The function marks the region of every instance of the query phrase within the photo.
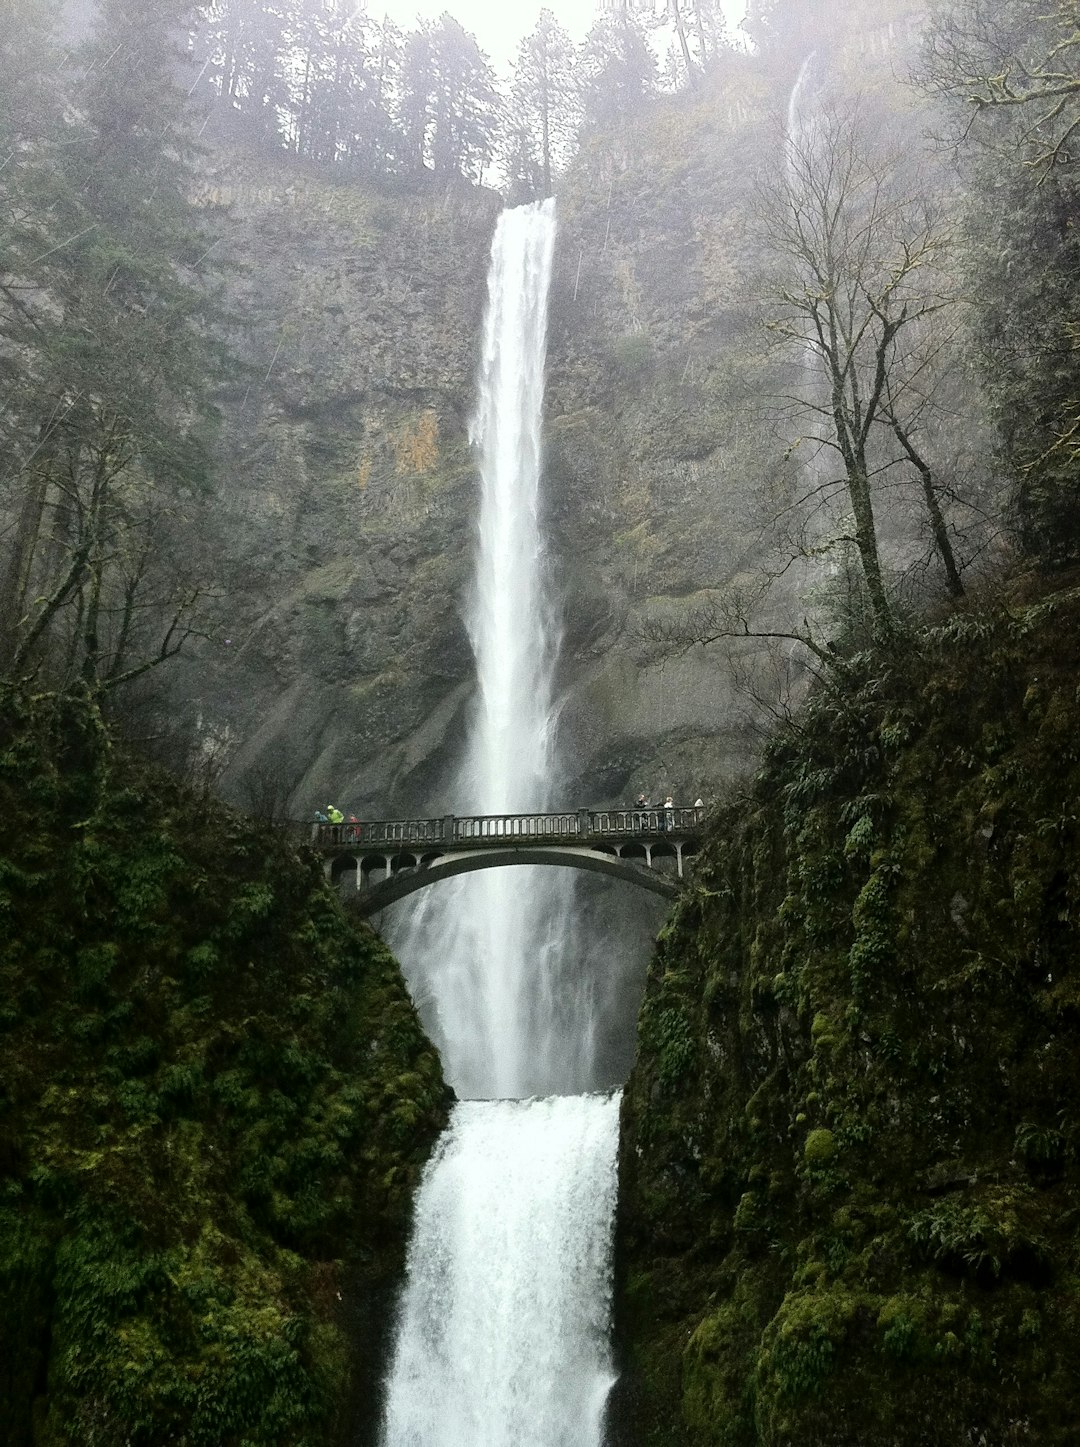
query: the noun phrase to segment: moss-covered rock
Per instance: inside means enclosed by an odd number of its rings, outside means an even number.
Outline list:
[[[638,1426],[625,1441],[734,1447],[894,1447],[1073,1443],[1080,1435],[1073,1366],[1080,1297],[1080,938],[1080,689],[1080,595],[1076,590],[919,630],[886,658],[866,656],[840,665],[773,748],[751,790],[723,813],[651,966],[633,1076],[625,1098],[620,1237],[623,1327]]]
[[[92,706],[5,696],[0,711],[0,1170],[0,1387],[5,1441],[15,1444],[309,1444],[353,1440],[378,1366],[379,1339],[359,1332],[400,1268],[410,1191],[447,1107],[438,1060],[423,1036],[394,961],[374,935],[345,921],[313,858],[280,833],[263,830],[116,755]]]

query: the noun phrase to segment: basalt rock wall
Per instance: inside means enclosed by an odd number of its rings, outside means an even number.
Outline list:
[[[477,479],[468,441],[489,248],[500,200],[493,192],[451,188],[381,189],[246,149],[241,138],[224,136],[206,163],[205,200],[223,208],[226,306],[237,371],[221,397],[220,484],[205,506],[207,550],[224,591],[224,630],[175,670],[172,695],[209,750],[226,763],[224,786],[242,804],[268,796],[298,817],[330,798],[361,815],[454,808],[446,788],[474,687],[464,615],[473,551]],[[679,621],[712,589],[754,583],[764,554],[763,522],[790,500],[801,473],[760,400],[779,380],[755,304],[754,187],[808,45],[824,46],[837,73],[891,75],[908,31],[888,27],[911,7],[890,3],[871,16],[823,12],[800,39],[764,58],[732,53],[695,91],[653,102],[617,135],[592,135],[559,187],[560,227],[551,309],[545,502],[552,574],[564,616],[560,717],[568,803],[616,801],[635,792],[712,795],[752,760],[762,719],[778,698],[800,692],[800,663],[786,646],[671,655],[646,667],[645,620]],[[791,619],[813,591],[812,573],[796,566],[773,598],[774,617]]]

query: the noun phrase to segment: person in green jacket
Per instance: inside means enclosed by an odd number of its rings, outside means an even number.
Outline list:
[[[344,815],[335,805],[327,804],[327,817],[329,822],[334,825],[342,824],[344,821]]]

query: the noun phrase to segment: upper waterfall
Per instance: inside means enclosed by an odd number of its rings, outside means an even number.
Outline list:
[[[455,812],[495,814],[547,808],[558,771],[553,680],[559,645],[559,623],[551,602],[542,531],[542,424],[548,300],[556,235],[555,201],[549,200],[503,212],[492,243],[481,364],[471,438],[478,461],[480,496],[475,576],[466,614],[477,670],[477,697],[452,799]],[[574,884],[569,872],[521,867],[511,872],[497,870],[433,886],[391,936],[427,1025],[440,1049],[449,1080],[461,1097],[522,1097],[587,1090],[595,1085],[593,990],[575,950],[573,914]]]
[[[472,734],[465,778],[474,807],[493,813],[546,808],[552,784],[551,678],[558,640],[544,579],[544,556],[538,515],[548,296],[556,231],[554,200],[502,213],[493,242],[477,407],[470,435],[479,456],[482,487],[476,579],[468,619],[480,690],[479,714]]]

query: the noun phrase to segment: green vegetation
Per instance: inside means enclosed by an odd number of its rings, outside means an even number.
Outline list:
[[[401,1265],[409,1195],[447,1107],[438,1062],[420,1029],[394,961],[375,936],[346,922],[313,857],[120,755],[88,704],[7,693],[0,704],[0,973],[3,983],[0,1023],[0,1285],[5,1303],[0,1335],[0,1392],[7,1442],[15,1444],[308,1444],[355,1440],[357,1399],[371,1392],[381,1342],[368,1322]]]
[[[652,965],[625,1111],[620,1239],[624,1336],[644,1441],[652,1447],[781,1447],[913,1447],[921,1443],[1072,1444],[1080,1431],[1072,1362],[1080,1296],[1076,1230],[1080,1201],[1076,1122],[1080,1119],[1080,700],[1074,663],[1080,649],[1080,589],[1021,597],[908,633],[888,657],[868,652],[837,666],[771,748],[751,790],[724,811]]]

